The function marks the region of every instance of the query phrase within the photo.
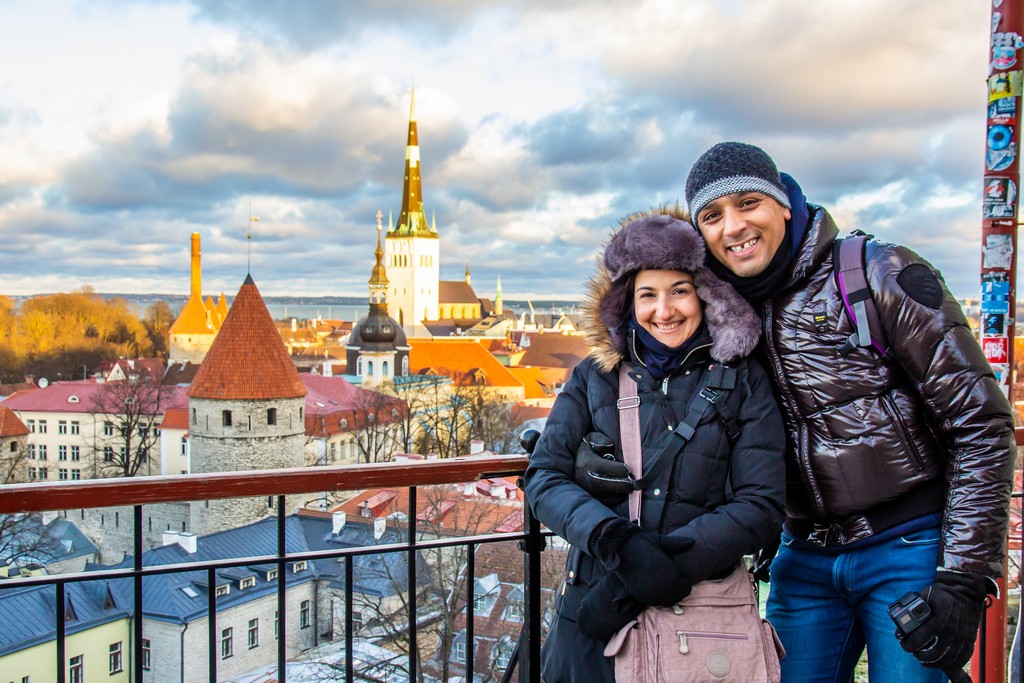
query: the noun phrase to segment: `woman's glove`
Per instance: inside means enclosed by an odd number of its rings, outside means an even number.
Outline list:
[[[614,572],[609,572],[590,588],[580,603],[576,616],[576,622],[580,631],[589,638],[606,643],[615,633],[638,616],[645,606],[629,593],[622,581]]]
[[[989,581],[983,575],[939,570],[933,584],[923,596],[931,610],[931,616],[908,635],[900,640],[901,647],[912,654],[926,667],[948,670],[962,669],[972,655],[985,604]]]
[[[574,482],[607,506],[611,508],[623,503],[632,491],[632,481],[627,466],[614,458],[614,445],[610,438],[599,432],[590,432],[584,438],[577,451],[574,463]]]
[[[599,529],[596,547],[597,555],[606,569],[618,575],[627,591],[645,606],[659,605],[668,606],[675,604],[689,593],[692,585],[680,571],[669,555],[660,546],[657,536],[644,531],[621,516],[604,523]],[[673,552],[680,552],[693,546],[693,540],[682,537],[672,537]]]

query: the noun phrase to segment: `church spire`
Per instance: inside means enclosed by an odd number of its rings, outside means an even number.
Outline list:
[[[383,262],[384,256],[384,251],[381,245],[382,220],[383,214],[379,210],[376,215],[377,223],[377,243],[375,251],[375,255],[376,261],[369,280],[370,298],[370,304],[386,304],[386,293],[389,282],[386,274],[386,270]]]
[[[471,285],[471,281],[470,264],[468,260],[466,262],[465,277],[465,281],[467,285]]]
[[[436,236],[436,232],[432,232],[425,216],[423,205],[420,158],[415,110],[415,96],[413,88],[410,99],[410,109],[401,213],[398,220],[398,225],[394,233],[397,236]]]
[[[502,295],[500,275],[497,278],[497,283],[494,304],[495,316],[502,316],[503,312],[503,300]]]

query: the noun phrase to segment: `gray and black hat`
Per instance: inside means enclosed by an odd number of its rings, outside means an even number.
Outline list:
[[[717,144],[704,153],[695,163],[691,169],[686,182],[685,191],[686,199],[691,218],[696,226],[698,214],[707,204],[719,198],[732,193],[754,191],[763,193],[773,198],[786,208],[790,208],[787,192],[774,161],[761,149],[755,146],[738,142],[723,142]]]

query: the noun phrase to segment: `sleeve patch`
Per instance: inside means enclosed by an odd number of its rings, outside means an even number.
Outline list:
[[[905,267],[897,277],[897,282],[907,295],[917,302],[932,309],[940,309],[944,296],[943,289],[937,277],[927,265],[920,263]]]

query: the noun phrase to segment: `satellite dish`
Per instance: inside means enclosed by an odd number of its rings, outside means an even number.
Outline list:
[[[45,388],[49,385],[49,381],[45,378],[40,378],[37,384],[39,388]]]

